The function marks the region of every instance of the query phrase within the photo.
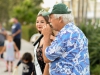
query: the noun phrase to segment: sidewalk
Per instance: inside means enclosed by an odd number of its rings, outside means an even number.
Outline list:
[[[33,48],[34,48],[32,44],[31,43],[26,41],[22,39],[21,41],[21,45],[20,56],[24,55],[23,54],[23,53],[28,52],[30,52],[33,56]],[[12,73],[10,72],[6,72],[5,74],[4,70],[6,69],[6,64],[4,60],[0,60],[0,75],[12,75]],[[22,70],[22,65],[20,65],[18,69],[18,75],[22,75],[22,72],[21,74]],[[19,60],[16,59],[14,62],[14,68],[15,66]]]

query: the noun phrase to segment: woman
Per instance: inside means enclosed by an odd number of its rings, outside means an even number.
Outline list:
[[[43,60],[42,53],[43,41],[43,37],[37,45],[36,43],[36,46],[34,48],[34,62],[37,75],[42,75],[44,71],[45,64]],[[36,21],[36,27],[40,34],[41,34],[43,27],[44,26],[47,24],[49,24],[49,18],[46,14],[46,11],[42,10],[38,13]]]

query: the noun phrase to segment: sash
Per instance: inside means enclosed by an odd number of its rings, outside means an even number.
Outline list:
[[[38,46],[39,42],[34,48],[34,66],[35,64],[36,75],[42,75],[42,72],[39,64],[37,58],[36,54],[36,50]]]

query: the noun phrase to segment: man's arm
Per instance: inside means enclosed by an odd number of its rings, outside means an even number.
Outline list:
[[[15,33],[13,34],[13,38],[14,37],[21,32],[21,29],[20,29]]]
[[[20,54],[19,50],[14,42],[14,47],[18,54],[18,58],[20,58]]]
[[[49,46],[50,46],[51,41],[50,38],[51,34],[52,36],[52,31],[51,27],[47,24],[47,25],[43,27],[42,34],[44,35],[43,40],[44,40],[43,45],[43,50],[42,50],[44,62],[47,63],[52,62],[46,57],[45,52],[46,48]]]
[[[44,38],[43,48],[42,53],[43,51],[43,58],[45,63],[47,63],[52,62],[46,57],[45,53],[45,49],[49,46],[50,46],[51,41],[49,37],[51,36],[48,37],[48,38],[44,36],[43,38]]]

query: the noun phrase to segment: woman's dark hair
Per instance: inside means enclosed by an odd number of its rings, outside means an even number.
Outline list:
[[[42,16],[42,14],[40,14],[36,17],[41,16],[45,19],[45,20],[48,25],[49,23],[49,17],[47,16]]]
[[[27,52],[25,53],[24,53],[22,57],[22,61],[25,60],[29,62],[31,62],[33,59],[32,55],[30,55],[32,54]]]

